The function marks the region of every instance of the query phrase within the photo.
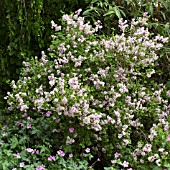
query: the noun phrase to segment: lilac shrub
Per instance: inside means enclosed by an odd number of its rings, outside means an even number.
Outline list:
[[[78,157],[85,152],[89,152],[106,166],[120,167],[126,169],[146,169],[146,165],[151,166],[167,166],[167,160],[170,159],[170,134],[169,130],[170,112],[170,107],[168,100],[170,93],[163,84],[159,84],[151,78],[158,71],[154,69],[159,56],[155,53],[161,49],[168,39],[161,36],[150,33],[147,27],[147,16],[132,20],[130,23],[121,19],[119,21],[120,35],[112,35],[108,37],[102,35],[98,35],[97,31],[103,27],[100,21],[96,22],[93,27],[88,23],[80,15],[81,10],[78,11],[70,15],[63,15],[62,20],[62,24],[60,27],[52,21],[52,27],[56,32],[52,37],[53,39],[47,55],[43,51],[41,59],[35,58],[28,62],[23,62],[24,66],[19,81],[11,81],[12,92],[8,92],[7,101],[9,106],[8,109],[17,114],[20,120],[19,124],[22,129],[26,129],[28,135],[34,135],[32,145],[37,142],[36,139],[43,145],[42,134],[48,139],[52,149],[56,151],[62,148],[66,154],[72,153]],[[30,121],[21,120],[25,115],[30,118]],[[55,162],[55,157],[51,156],[47,159]]]

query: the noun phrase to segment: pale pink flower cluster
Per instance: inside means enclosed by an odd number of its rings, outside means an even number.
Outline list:
[[[49,77],[48,75],[49,83],[51,87],[55,85],[56,81],[56,76],[55,78],[54,74],[51,74]]]
[[[18,154],[14,154],[12,155],[18,158],[21,158],[21,153],[16,153]]]
[[[59,151],[58,149],[57,154],[61,156],[65,156],[65,155],[64,151],[60,150]]]
[[[30,148],[28,148],[25,150],[29,153],[34,154],[39,154],[39,150]]]
[[[67,22],[67,25],[71,25],[75,28],[77,28],[78,27],[80,31],[81,31],[88,35],[91,34],[95,33],[96,32],[100,29],[102,28],[101,22],[99,21],[98,20],[95,24],[96,27],[94,28],[93,29],[91,25],[88,24],[90,23],[84,23],[84,19],[83,17],[79,17],[79,15],[81,10],[80,8],[79,12],[75,13],[77,14],[72,16],[70,15],[63,15],[62,20]],[[69,28],[68,29],[69,31]]]
[[[125,30],[129,25],[128,26],[127,21],[126,19],[123,23],[123,18],[119,19],[119,27],[122,32],[126,31]]]
[[[78,81],[78,77],[72,77],[74,78],[70,78],[68,82],[69,85],[71,89],[79,89],[80,86]]]
[[[25,166],[25,162],[21,162],[20,165],[20,167],[24,167]]]
[[[36,170],[44,170],[45,169],[45,165],[42,164],[42,165],[36,167]]]
[[[61,26],[58,26],[57,23],[56,25],[52,19],[51,23],[52,27],[51,26],[52,30],[54,28],[56,32],[61,30]]]
[[[56,161],[55,156],[50,156],[49,158],[48,156],[48,161],[55,161],[55,159]]]

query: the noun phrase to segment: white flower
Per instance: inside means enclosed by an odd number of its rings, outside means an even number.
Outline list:
[[[66,143],[67,145],[70,144],[74,143],[76,141],[74,139],[69,137],[70,136],[67,136]]]
[[[153,156],[149,156],[151,157],[148,157],[149,162],[153,162],[154,161],[154,157]]]
[[[122,165],[125,167],[128,167],[129,166],[129,162],[124,161]]]
[[[83,120],[84,123],[86,124],[90,124],[90,117],[85,117]]]
[[[90,152],[90,148],[86,148],[85,151],[87,153],[89,153]]]
[[[164,148],[160,148],[159,151],[159,152],[163,152],[164,150]]]
[[[25,111],[30,108],[26,105],[22,105],[20,109],[21,111]]]
[[[162,161],[159,159],[157,161],[156,159],[156,164],[159,166],[161,166],[160,162]]]
[[[56,33],[57,32],[61,30],[61,26],[56,26],[55,29]]]
[[[65,96],[62,100],[62,104],[67,104],[68,101],[66,97]]]

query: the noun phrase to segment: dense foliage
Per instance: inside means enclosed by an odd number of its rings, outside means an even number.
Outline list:
[[[31,0],[27,1],[23,0],[12,1],[8,0],[0,0],[0,34],[1,38],[0,45],[0,146],[0,169],[8,170],[29,169],[43,170],[64,169],[99,169],[114,170],[120,169],[155,170],[170,169],[170,130],[169,126],[170,120],[170,42],[166,37],[170,37],[170,0],[87,0],[83,1],[79,0]],[[70,15],[62,15],[80,8],[84,9],[82,13],[83,18],[79,16],[80,10]]]
[[[1,143],[0,160],[1,166],[7,169],[11,168],[40,169],[59,169],[71,167],[77,164],[77,167],[88,169],[89,168],[93,169],[96,162],[97,169],[101,168],[110,169],[152,169],[164,166],[169,168],[170,142],[169,126],[170,116],[169,118],[170,106],[167,99],[170,97],[170,91],[166,88],[165,84],[161,84],[151,79],[157,72],[155,64],[160,57],[156,52],[160,51],[164,44],[168,42],[168,38],[150,33],[147,27],[149,18],[145,12],[143,17],[139,17],[137,20],[133,19],[129,22],[120,18],[119,22],[120,34],[113,33],[109,36],[96,34],[103,27],[100,21],[95,22],[93,27],[85,22],[84,18],[79,16],[80,10],[71,15],[63,15],[62,20],[62,25],[58,26],[53,20],[51,23],[56,33],[52,35],[53,40],[46,55],[43,51],[41,59],[33,58],[29,61],[23,63],[23,68],[19,80],[11,82],[12,92],[8,92],[7,101],[9,106],[8,108],[13,114],[13,118],[8,126],[2,128],[1,135]]]
[[[50,34],[51,36],[51,31],[50,26],[51,20],[56,20],[54,21],[58,23],[62,15],[61,10],[68,13],[78,8],[85,6],[85,2],[74,0],[50,0],[46,1],[42,0],[31,0],[27,1],[23,0],[24,1],[18,0],[14,1],[8,0],[1,0],[0,3],[0,34],[1,38],[0,45],[0,109],[0,114],[3,111],[5,103],[2,103],[4,95],[6,95],[6,92],[10,90],[9,86],[6,83],[7,80],[18,79],[20,71],[19,71],[22,65],[22,61],[27,60],[29,61],[31,57],[36,55],[40,55],[42,50],[46,50],[50,43],[51,39]]]

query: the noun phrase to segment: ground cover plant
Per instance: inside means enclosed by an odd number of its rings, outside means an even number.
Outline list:
[[[24,62],[20,77],[17,82],[13,81],[11,83],[12,92],[8,92],[6,97],[9,111],[13,114],[12,121],[6,126],[2,127],[0,139],[0,163],[1,169],[32,169],[41,170],[46,169],[50,170],[57,169],[138,169],[162,169],[162,167],[170,168],[170,139],[169,124],[170,118],[169,114],[170,110],[170,106],[168,100],[170,96],[170,92],[164,84],[159,84],[150,78],[156,73],[155,66],[159,57],[157,53],[163,46],[163,44],[168,42],[168,38],[150,33],[147,27],[148,16],[146,12],[143,17],[138,18],[137,20],[134,19],[129,23],[120,18],[119,22],[120,34],[113,34],[109,36],[102,35],[98,35],[97,31],[102,28],[101,21],[96,21],[94,28],[80,16],[81,9],[70,15],[63,15],[62,20],[62,25],[59,26],[52,21],[52,27],[57,32],[52,36],[53,40],[48,50],[48,54],[42,53],[41,59],[34,57],[30,61]]]

